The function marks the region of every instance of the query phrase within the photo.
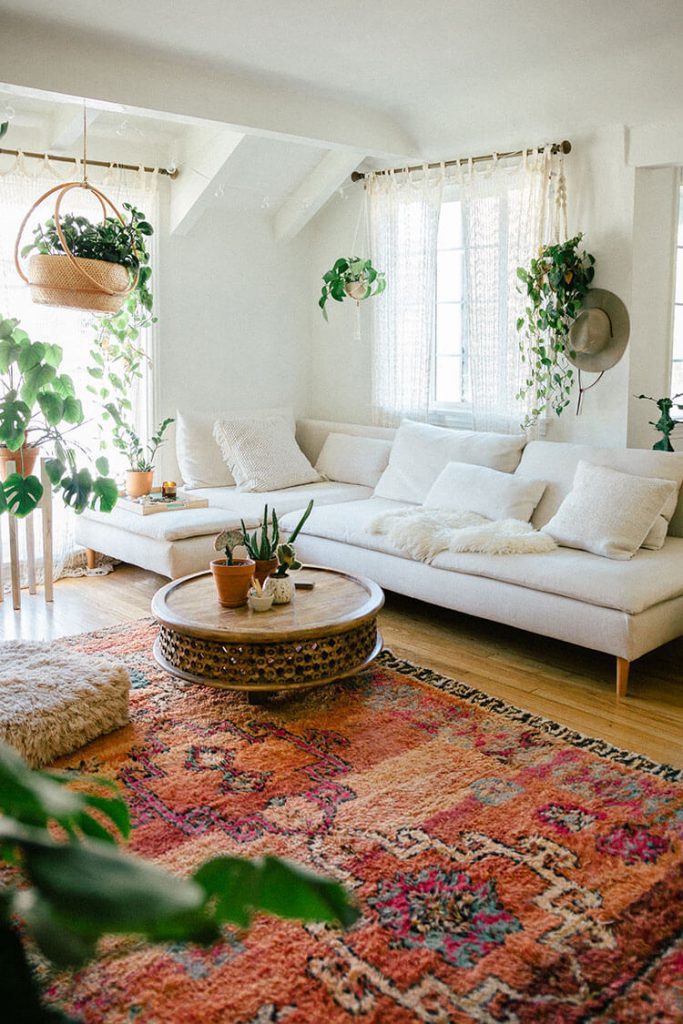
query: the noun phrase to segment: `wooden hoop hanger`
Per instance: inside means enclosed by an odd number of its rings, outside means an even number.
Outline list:
[[[139,281],[140,267],[138,266],[133,280],[126,289],[112,289],[104,286],[81,266],[77,257],[69,250],[59,219],[61,204],[66,193],[74,189],[80,189],[91,192],[99,200],[104,220],[107,215],[107,206],[111,209],[122,225],[126,226],[122,215],[110,199],[94,185],[85,180],[80,182],[61,183],[49,189],[35,201],[21,222],[15,243],[14,258],[15,266],[24,283],[30,283],[20,263],[19,249],[22,236],[27,223],[32,213],[48,198],[55,193],[59,193],[55,205],[55,227],[65,255],[80,274],[95,286],[96,291],[110,295],[128,295],[135,289]],[[139,258],[139,254],[133,244],[133,251]]]

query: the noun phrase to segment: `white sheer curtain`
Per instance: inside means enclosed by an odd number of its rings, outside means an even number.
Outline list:
[[[394,425],[403,417],[426,420],[429,410],[436,313],[436,244],[443,183],[443,172],[424,172],[418,174],[402,174],[370,175],[367,185],[368,192],[371,256],[376,267],[386,273],[388,285],[385,293],[373,304],[374,326],[372,393],[375,422],[385,425]]]
[[[60,180],[78,180],[82,175],[79,165],[64,168],[19,156],[10,162],[6,157],[0,158],[0,314],[4,318],[17,318],[32,339],[60,344],[64,352],[62,370],[73,377],[78,397],[83,400],[87,420],[78,431],[78,441],[96,454],[99,441],[97,409],[85,388],[90,381],[86,368],[94,332],[92,315],[84,312],[38,305],[32,302],[28,287],[19,277],[14,266],[14,243],[21,220],[36,198]],[[142,210],[153,224],[158,223],[158,204],[156,175],[134,172],[123,172],[112,168],[92,177],[119,208],[126,200]],[[54,495],[53,541],[55,579],[79,566],[73,536],[74,513],[64,507],[59,496]],[[95,220],[101,219],[101,210],[94,197],[75,190],[64,200],[63,211],[81,213]],[[54,199],[49,199],[35,213],[24,234],[24,245],[32,239],[31,226],[53,215]],[[147,386],[140,388],[139,423],[147,425],[146,397]],[[3,532],[3,552],[8,553],[6,516],[0,518],[0,528]],[[152,337],[150,329],[147,338],[141,339],[146,349],[151,351]],[[43,558],[38,530],[37,543],[38,562]],[[25,555],[23,533],[20,529],[21,557]],[[153,269],[155,264],[155,250],[152,246],[151,257]],[[27,585],[23,571],[22,586]]]
[[[433,387],[437,233],[441,201],[460,201],[465,229],[465,288],[464,343],[469,364],[472,425],[481,430],[517,431],[528,409],[515,397],[525,377],[515,322],[525,308],[525,297],[518,290],[517,266],[527,264],[543,243],[566,235],[566,191],[561,156],[553,156],[550,148],[525,152],[520,159],[493,160],[481,165],[466,161],[446,173],[442,170],[370,175],[368,185],[372,260],[387,276],[387,290],[373,306],[374,322],[373,355],[373,399],[376,421],[392,426],[402,417],[429,419]]]
[[[561,157],[557,157],[547,148],[514,161],[495,161],[479,170],[470,166],[450,191],[463,203],[466,239],[467,349],[469,360],[473,427],[484,430],[516,431],[531,406],[532,396],[522,403],[515,397],[526,376],[519,347],[516,321],[524,312],[526,297],[518,289],[517,266],[528,264],[544,242],[560,240],[566,208],[566,192]]]

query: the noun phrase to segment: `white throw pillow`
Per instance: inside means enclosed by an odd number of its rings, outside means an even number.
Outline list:
[[[317,471],[330,480],[371,487],[375,487],[387,465],[392,445],[390,440],[338,433],[329,433],[326,439],[316,464]]]
[[[217,421],[214,426],[214,436],[240,491],[271,491],[320,481],[320,476],[297,445],[294,436],[280,417],[269,417],[257,420],[234,419]]]
[[[450,429],[406,420],[401,423],[393,443],[388,465],[375,489],[375,496],[418,504],[423,502],[437,477],[448,463],[453,461],[486,466],[503,472],[512,473],[518,465],[521,453],[526,441],[526,434],[509,435]]]
[[[546,482],[518,478],[511,474],[481,466],[451,461],[443,470],[431,488],[424,502],[425,507],[453,511],[474,512],[493,520],[513,519],[528,522],[542,497]]]
[[[226,411],[212,413],[186,412],[178,410],[176,414],[175,432],[176,440],[176,454],[178,465],[185,490],[191,490],[207,487],[218,487],[235,486],[235,481],[224,459],[214,436],[214,424],[217,419],[255,419],[258,415],[252,411]],[[281,417],[290,427],[293,435],[295,428],[295,421],[293,409],[284,407],[264,411],[263,415]]]
[[[630,559],[641,545],[664,508],[678,489],[674,481],[632,475],[582,461],[578,464],[572,490],[562,503],[556,513],[543,529],[561,545],[581,549],[610,558],[624,560]]]

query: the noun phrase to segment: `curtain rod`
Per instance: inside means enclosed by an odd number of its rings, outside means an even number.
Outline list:
[[[12,149],[0,148],[0,154],[16,156],[22,155],[29,158],[77,164],[80,158],[66,156]],[[139,171],[141,166],[115,162],[107,162],[90,158],[86,161],[88,166],[95,166],[109,169],[113,167],[124,170]],[[179,174],[177,169],[170,171],[165,168],[158,168],[143,166],[144,172],[151,173],[155,172],[173,179]]]
[[[487,162],[495,158],[502,159],[522,156],[525,150],[518,150],[503,153],[483,155],[470,158],[448,160],[440,162],[431,162],[426,164],[427,169],[431,169],[465,164]],[[398,168],[378,170],[374,172],[365,172],[353,171],[350,178],[354,182],[367,178],[372,173],[379,175],[394,173],[410,172],[424,169],[425,164]],[[569,141],[565,140],[560,143],[551,144],[551,154],[561,153],[566,155],[570,153],[572,148]]]

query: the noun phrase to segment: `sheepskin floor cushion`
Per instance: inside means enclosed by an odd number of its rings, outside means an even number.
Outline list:
[[[48,643],[21,641],[0,644],[0,739],[15,748],[32,768],[40,767],[127,723],[130,680],[128,672],[120,663],[100,657],[60,649]]]

